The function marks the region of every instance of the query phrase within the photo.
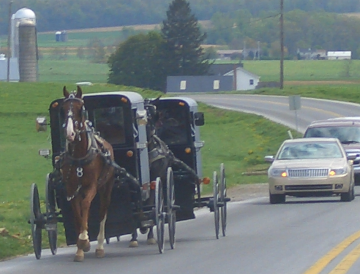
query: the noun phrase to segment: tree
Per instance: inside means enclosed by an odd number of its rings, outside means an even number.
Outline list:
[[[106,53],[105,51],[103,42],[99,39],[97,38],[93,38],[89,40],[87,46],[88,55],[91,61],[95,63],[106,63]]]
[[[163,43],[163,40],[160,33],[152,31],[147,34],[141,34],[135,35],[129,38],[124,42],[120,44],[116,51],[109,58],[108,63],[110,67],[110,72],[108,82],[113,84],[133,86],[158,90],[164,90],[164,84],[166,81],[166,73],[163,68],[161,56],[161,51]]]
[[[167,19],[163,21],[163,24],[161,30],[162,36],[165,42],[163,56],[166,61],[165,65],[167,73],[172,76],[185,75],[203,75],[207,73],[210,65],[209,64],[201,46],[202,42],[206,39],[206,33],[202,34],[198,25],[198,21],[195,16],[191,13],[190,4],[185,0],[174,0],[170,4],[167,13]]]

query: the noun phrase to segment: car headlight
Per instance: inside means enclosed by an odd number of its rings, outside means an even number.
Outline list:
[[[284,169],[282,169],[274,168],[270,170],[270,176],[275,177],[287,177],[288,175],[286,170]]]
[[[340,168],[338,169],[331,169],[329,173],[330,176],[341,175],[346,173],[347,171],[347,169],[345,168]]]

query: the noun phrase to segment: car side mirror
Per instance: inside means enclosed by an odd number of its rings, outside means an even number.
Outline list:
[[[194,114],[194,122],[196,126],[201,126],[205,124],[204,115],[204,113],[202,112],[197,112],[195,113]]]
[[[352,161],[359,157],[360,155],[356,153],[347,153],[347,158],[348,160],[352,160]]]
[[[266,162],[272,163],[274,160],[274,156],[265,156],[264,159]]]
[[[46,117],[37,117],[36,120],[36,131],[39,132],[43,131],[44,133],[47,129],[47,124]]]

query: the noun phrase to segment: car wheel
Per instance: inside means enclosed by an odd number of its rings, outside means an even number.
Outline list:
[[[269,192],[270,203],[273,204],[285,203],[285,194],[272,194]]]
[[[355,196],[354,189],[354,185],[351,185],[348,192],[344,193],[341,193],[341,201],[345,202],[349,202],[353,200]]]

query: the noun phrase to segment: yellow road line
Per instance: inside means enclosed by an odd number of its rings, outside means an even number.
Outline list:
[[[340,243],[323,257],[317,261],[314,265],[307,270],[304,274],[317,274],[321,272],[328,264],[342,252],[352,243],[358,239],[360,238],[360,231],[357,232],[350,236]]]
[[[345,257],[344,258],[329,274],[345,274],[351,267],[360,256],[360,243],[358,246]]]

